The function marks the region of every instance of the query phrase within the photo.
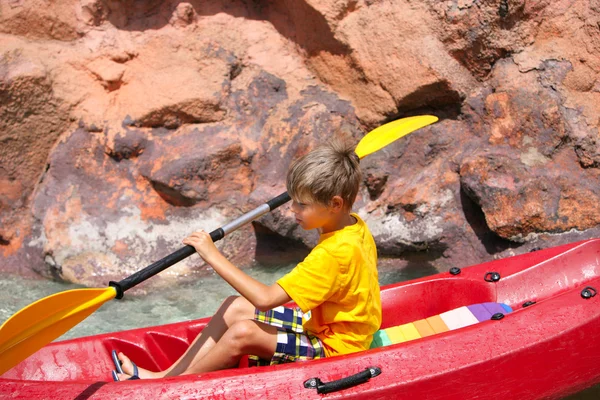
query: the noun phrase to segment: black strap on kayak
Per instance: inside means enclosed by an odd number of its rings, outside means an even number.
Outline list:
[[[367,382],[372,378],[381,374],[381,367],[372,366],[359,373],[337,380],[325,383],[321,381],[318,377],[309,379],[304,382],[304,388],[317,389],[317,394],[325,394],[349,388]]]

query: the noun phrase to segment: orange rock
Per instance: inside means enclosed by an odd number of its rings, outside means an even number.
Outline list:
[[[360,162],[366,179],[355,207],[370,223],[382,257],[392,257],[396,266],[434,271],[600,234],[598,206],[600,170],[600,58],[599,11],[591,3],[566,1],[493,2],[455,1],[285,0],[276,2],[164,1],[138,2],[91,0],[12,0],[3,5],[0,20],[0,248],[1,270],[25,269],[90,285],[121,277],[177,249],[186,234],[200,228],[211,230],[282,192],[288,163],[341,130],[359,140],[368,130],[399,117],[428,113],[439,115],[442,121],[411,135]],[[300,230],[285,206],[225,239],[219,246],[227,255],[247,266],[255,260],[298,260],[316,242],[317,234]],[[168,271],[173,278],[198,270],[198,262],[187,261]]]

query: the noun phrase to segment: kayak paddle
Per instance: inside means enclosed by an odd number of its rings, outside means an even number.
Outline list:
[[[125,291],[137,285],[196,252],[194,247],[187,245],[182,248],[124,279],[118,282],[110,282],[108,288],[87,288],[70,290],[54,294],[39,300],[22,309],[6,320],[0,328],[0,375],[66,332],[91,314],[106,302],[114,298],[121,299]],[[391,122],[374,129],[362,138],[355,150],[358,156],[362,158],[377,151],[398,139],[416,130],[436,122],[438,117],[426,115],[406,118]],[[284,204],[290,200],[289,193],[285,192],[271,200],[210,233],[212,240],[216,242],[235,230]]]

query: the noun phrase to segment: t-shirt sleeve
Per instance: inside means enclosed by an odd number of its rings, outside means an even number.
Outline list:
[[[317,247],[300,263],[289,273],[282,277],[277,282],[292,299],[296,302],[303,312],[307,312],[315,308],[328,299],[334,293],[339,289],[340,275],[340,269],[338,261],[324,249]]]

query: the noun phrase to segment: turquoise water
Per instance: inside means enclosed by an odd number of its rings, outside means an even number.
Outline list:
[[[60,338],[61,340],[102,333],[170,323],[209,316],[213,314],[225,298],[236,293],[230,286],[217,275],[212,273],[192,283],[182,284],[168,288],[152,291],[144,295],[132,295],[128,292],[123,299],[110,301]],[[55,293],[80,287],[75,285],[42,280],[28,279],[16,276],[1,276],[0,281],[0,322],[4,321],[17,311],[39,299]],[[380,283],[383,285],[416,278],[432,272],[411,268],[400,270],[392,268],[380,268]],[[278,267],[269,267],[255,266],[244,270],[250,275],[266,284],[273,284],[277,278],[290,271],[293,265]],[[566,400],[600,400],[600,385],[563,399]]]
[[[213,272],[191,283],[175,285],[169,288],[156,289],[144,295],[133,295],[127,292],[123,299],[110,301],[60,338],[61,340],[97,334],[170,323],[199,318],[213,315],[226,297],[237,293],[223,280]],[[26,279],[16,276],[1,276],[0,281],[0,322],[4,321],[16,312],[34,302],[49,295],[63,291],[82,287],[80,286],[44,280]],[[256,266],[244,269],[249,275],[262,282],[269,285],[292,269],[293,265],[277,267],[268,267]],[[403,271],[390,268],[380,270],[380,283],[384,284],[416,278],[415,272]]]

